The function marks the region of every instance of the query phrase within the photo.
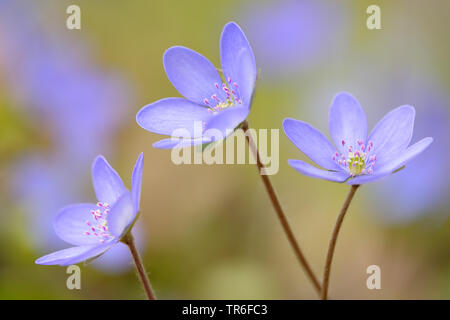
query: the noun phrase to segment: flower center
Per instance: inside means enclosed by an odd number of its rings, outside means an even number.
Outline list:
[[[110,210],[109,204],[105,203],[98,202],[97,205],[98,208],[90,211],[91,215],[93,216],[94,222],[86,221],[85,223],[88,229],[83,234],[87,236],[93,237],[97,237],[102,244],[107,240],[111,239],[114,236],[108,231],[107,216]]]
[[[341,167],[348,171],[351,177],[367,174],[373,174],[373,168],[377,160],[376,155],[373,151],[373,142],[371,141],[368,142],[367,146],[362,142],[364,141],[358,139],[356,143],[354,148],[353,145],[348,145],[347,150],[347,154],[335,152],[332,157],[335,162]],[[346,146],[346,142],[342,139],[342,146],[345,147]]]
[[[214,83],[214,87],[216,92],[212,94],[210,98],[204,98],[203,101],[206,106],[208,106],[208,111],[212,113],[216,113],[221,110],[231,107],[237,104],[242,104],[242,101],[240,97],[239,85],[235,82],[229,77],[220,86],[218,83]],[[221,98],[225,96],[225,99]]]

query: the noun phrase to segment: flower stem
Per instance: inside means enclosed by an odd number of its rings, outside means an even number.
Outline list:
[[[130,231],[123,237],[121,241],[125,243],[129,248],[134,260],[138,273],[140,279],[143,285],[148,299],[151,300],[156,300],[156,298],[151,287],[151,285],[144,267],[139,253],[136,247],[133,235]]]
[[[332,261],[337,240],[338,235],[343,221],[346,213],[348,209],[356,191],[360,185],[352,185],[344,203],[337,219],[329,245],[324,269],[324,273],[322,291],[322,300],[327,300],[328,292],[329,280],[331,268]]]
[[[257,162],[257,166],[262,180],[275,210],[278,218],[289,242],[301,266],[302,266],[310,280],[311,280],[316,291],[320,296],[321,290],[321,286],[315,275],[302,252],[286,217],[284,213],[280,203],[269,179],[268,175],[261,174],[261,173],[265,167],[261,160],[257,147],[254,142],[251,135],[245,134],[248,143],[250,147],[254,153],[256,157]],[[242,124],[242,129],[246,134],[249,128],[248,123],[246,120]]]

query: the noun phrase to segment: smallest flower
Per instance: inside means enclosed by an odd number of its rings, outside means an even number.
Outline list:
[[[357,100],[351,95],[345,92],[337,94],[330,107],[329,120],[329,130],[335,146],[318,130],[307,123],[293,119],[284,119],[283,126],[286,135],[294,144],[298,148],[323,169],[318,168],[300,160],[289,160],[289,164],[295,169],[304,175],[336,182],[346,182],[351,185],[363,184],[375,181],[385,177],[397,171],[422,152],[432,143],[433,139],[429,137],[423,139],[413,145],[409,146],[413,133],[415,111],[413,107],[405,105],[394,109],[381,119],[369,135],[367,133],[367,122],[365,113]]]
[[[98,257],[119,242],[130,231],[136,220],[139,209],[143,164],[144,155],[141,153],[138,158],[132,174],[131,192],[126,189],[120,177],[103,156],[99,156],[94,160],[92,168],[92,178],[95,191],[98,200],[97,203],[88,203],[76,204],[65,207],[59,212],[54,221],[54,230],[61,239],[73,245],[73,247],[55,252],[42,257],[36,260],[36,264],[47,265],[56,265],[67,266]]]

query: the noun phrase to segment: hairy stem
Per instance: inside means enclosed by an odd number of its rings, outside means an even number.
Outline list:
[[[337,219],[329,245],[324,270],[323,282],[322,291],[322,300],[327,300],[328,294],[329,279],[330,275],[332,261],[339,232],[346,213],[348,209],[356,191],[360,185],[352,185],[344,203]]]
[[[129,248],[135,263],[138,273],[140,279],[143,285],[146,295],[149,300],[157,300],[153,292],[151,285],[144,267],[139,253],[137,250],[135,243],[134,238],[130,230],[123,238],[121,241],[126,244]]]
[[[257,147],[249,134],[245,134],[246,138],[249,145],[255,155],[257,161],[257,165],[260,175],[276,213],[285,234],[300,264],[313,284],[313,285],[320,297],[321,290],[321,286],[305,257],[301,250],[288,221],[286,215],[285,215],[275,192],[268,176],[269,175],[261,174],[265,167],[261,160]],[[244,121],[242,125],[242,128],[245,133],[249,130],[248,122]]]

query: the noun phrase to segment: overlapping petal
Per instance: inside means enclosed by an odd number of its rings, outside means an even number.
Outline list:
[[[303,161],[299,160],[293,160],[288,160],[289,165],[299,172],[305,175],[310,177],[323,179],[336,182],[343,182],[347,179],[349,175],[344,172],[330,171],[323,170],[313,166]]]
[[[138,158],[134,167],[131,180],[131,190],[134,208],[134,209],[137,213],[140,209],[140,200],[141,192],[142,180],[142,176],[144,159],[144,155],[145,154],[141,153]]]
[[[405,105],[406,106],[401,106],[391,111],[380,120],[371,133],[368,140],[372,141],[374,146],[374,150],[379,160],[376,164],[380,165],[385,164],[395,157],[408,147],[412,137],[414,124],[415,110],[413,107]]]
[[[186,139],[173,137],[171,138],[165,139],[158,141],[153,144],[153,147],[160,149],[167,149],[180,148],[203,144],[212,142],[212,139],[208,137],[201,137],[193,139]]]
[[[131,193],[127,191],[119,199],[111,208],[107,218],[108,228],[109,232],[114,236],[120,239],[134,222],[137,214],[133,202],[133,198]]]
[[[239,124],[245,120],[249,113],[249,109],[245,107],[240,106],[236,106],[225,109],[219,112],[215,115],[206,123],[204,136],[213,140],[221,140],[218,138],[226,138]]]
[[[202,135],[203,123],[208,121],[212,116],[211,112],[205,107],[182,98],[165,98],[143,107],[138,113],[136,117],[136,121],[142,128],[155,133],[180,137],[184,137],[188,134],[190,137],[195,138]]]
[[[389,162],[385,163],[378,167],[378,163],[373,175],[364,175],[356,177],[348,181],[349,184],[362,184],[379,180],[389,175],[406,164],[428,148],[433,140],[430,136],[421,140],[413,145],[409,147],[396,157]]]
[[[96,257],[102,254],[110,248],[117,243],[117,240],[112,240],[112,241],[98,245],[90,245],[73,247],[55,252],[44,256],[40,258],[35,261],[36,264],[45,265],[57,265],[66,266],[79,263]]]
[[[238,91],[245,106],[250,107],[251,100],[255,86],[257,72],[255,58],[252,50],[248,41],[240,27],[235,22],[231,22],[224,26],[221,38],[221,62],[223,71],[226,79],[231,78],[232,83],[236,82],[238,85]]]
[[[109,204],[109,205],[113,205],[118,198],[126,191],[127,191],[124,185],[122,180],[116,171],[114,170],[103,156],[98,156],[94,161],[92,168],[92,177],[94,189],[98,200],[101,202],[105,202]]]
[[[367,133],[367,123],[366,114],[359,103],[351,94],[343,92],[336,95],[331,104],[329,115],[329,128],[331,136],[340,153],[344,153],[349,144],[355,146],[356,141],[359,140],[366,141]],[[347,145],[343,146],[341,141],[344,140]]]
[[[283,126],[286,136],[293,142],[295,146],[308,156],[313,161],[320,166],[329,170],[341,170],[341,169],[332,158],[336,150],[327,138],[318,130],[309,124],[298,120],[288,118],[283,121]]]
[[[88,228],[85,222],[89,222],[94,226],[96,223],[91,213],[91,210],[95,210],[99,208],[94,204],[87,204],[77,204],[68,206],[64,208],[59,212],[54,221],[53,224],[55,232],[62,240],[74,245],[91,245],[98,244],[99,240],[97,237],[89,237],[83,234]]]
[[[213,64],[206,58],[200,54],[188,48],[180,46],[176,46],[168,49],[165,53],[163,57],[164,68],[169,79],[176,89],[187,99],[200,104],[204,104],[204,99],[209,99],[214,93],[223,100],[226,98],[225,93],[216,89],[215,84],[221,84],[222,80]]]

